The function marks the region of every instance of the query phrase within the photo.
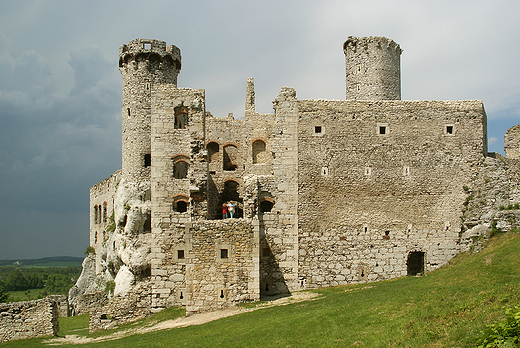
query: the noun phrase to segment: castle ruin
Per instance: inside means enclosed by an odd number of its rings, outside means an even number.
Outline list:
[[[141,314],[172,306],[186,306],[187,314],[223,308],[238,302],[259,300],[263,296],[287,294],[297,290],[381,280],[429,272],[445,264],[460,251],[461,217],[467,195],[464,187],[471,187],[487,155],[486,113],[481,101],[401,101],[400,70],[401,47],[392,40],[382,37],[349,37],[343,47],[346,60],[346,100],[299,100],[293,88],[283,87],[273,101],[273,114],[256,113],[253,78],[247,79],[244,119],[213,117],[205,108],[205,89],[177,88],[177,77],[181,69],[180,49],[157,40],[135,39],[119,48],[119,68],[123,77],[122,100],[122,169],[90,189],[90,244],[95,250],[88,289],[75,294],[85,299],[112,282],[115,286],[110,296],[99,300],[98,319],[124,301],[137,299],[123,307]],[[233,219],[222,219],[222,205],[233,201],[237,209]]]

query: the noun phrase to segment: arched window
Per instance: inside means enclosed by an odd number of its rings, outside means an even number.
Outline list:
[[[107,202],[104,202],[103,205],[103,222],[106,223],[107,221]]]
[[[238,151],[236,145],[232,144],[228,144],[223,147],[223,170],[229,171],[233,171],[237,169]]]
[[[176,107],[174,110],[174,114],[175,118],[174,123],[174,128],[177,129],[185,129],[187,125],[188,121],[188,109],[182,102],[181,106]]]
[[[94,219],[94,223],[97,224],[98,224],[98,213],[99,215],[98,209],[98,205],[95,205],[94,209],[95,211],[94,215],[95,215]]]
[[[182,179],[187,178],[188,171],[189,165],[189,157],[185,155],[181,154],[182,155],[177,155],[172,158],[173,162],[173,175],[175,179]]]
[[[271,212],[272,209],[274,205],[274,202],[268,200],[264,200],[260,202],[260,212],[262,213]]]
[[[176,212],[183,213],[188,211],[188,206],[189,198],[185,196],[181,195],[177,195],[179,196],[175,196],[173,200],[173,210]]]
[[[179,159],[181,160],[177,160],[174,164],[174,177],[177,179],[183,179],[187,177],[188,169],[189,165],[187,161],[183,159]]]
[[[243,217],[243,207],[242,202],[244,201],[240,198],[239,191],[239,183],[234,180],[228,180],[224,182],[224,188],[222,194],[222,202],[234,202],[235,206],[235,210],[234,217],[239,218]]]
[[[214,162],[218,161],[219,153],[219,144],[216,142],[209,142],[206,147],[207,147],[207,152],[208,162]]]
[[[253,164],[261,163],[265,163],[267,162],[266,153],[266,144],[263,140],[259,139],[253,142],[252,146]]]

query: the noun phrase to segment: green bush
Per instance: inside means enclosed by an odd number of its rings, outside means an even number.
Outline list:
[[[106,292],[113,293],[113,292],[115,288],[115,282],[116,281],[110,280],[106,282],[105,286],[105,290]]]
[[[479,345],[478,348],[488,348],[511,347],[520,347],[520,307],[515,307],[506,309],[506,319],[488,326],[488,328],[481,339],[478,341]]]
[[[91,254],[95,254],[95,249],[91,246],[89,246],[85,249],[87,250],[83,253],[86,255]]]

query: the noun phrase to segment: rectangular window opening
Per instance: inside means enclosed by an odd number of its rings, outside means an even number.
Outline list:
[[[386,133],[386,126],[379,126],[379,134],[381,135],[385,135]]]
[[[228,257],[228,249],[220,249],[220,258],[223,259],[227,259]]]
[[[452,135],[453,133],[453,126],[449,126],[451,125],[447,126],[446,127],[446,134]]]
[[[151,165],[151,154],[145,154],[144,157],[144,167],[150,167]]]
[[[183,250],[177,250],[177,258],[180,259],[184,259],[185,257],[185,251]]]
[[[315,126],[314,128],[314,132],[317,134],[322,132],[322,127],[320,126]]]
[[[150,43],[144,43],[144,49],[149,50],[152,48],[152,44]]]

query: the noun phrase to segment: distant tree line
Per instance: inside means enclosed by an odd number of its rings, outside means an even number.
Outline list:
[[[13,267],[0,267],[0,302],[8,302],[6,291],[24,291],[32,289],[44,289],[44,297],[48,294],[67,294],[69,290],[74,284],[81,272],[81,267],[45,268],[26,268],[22,269]]]

